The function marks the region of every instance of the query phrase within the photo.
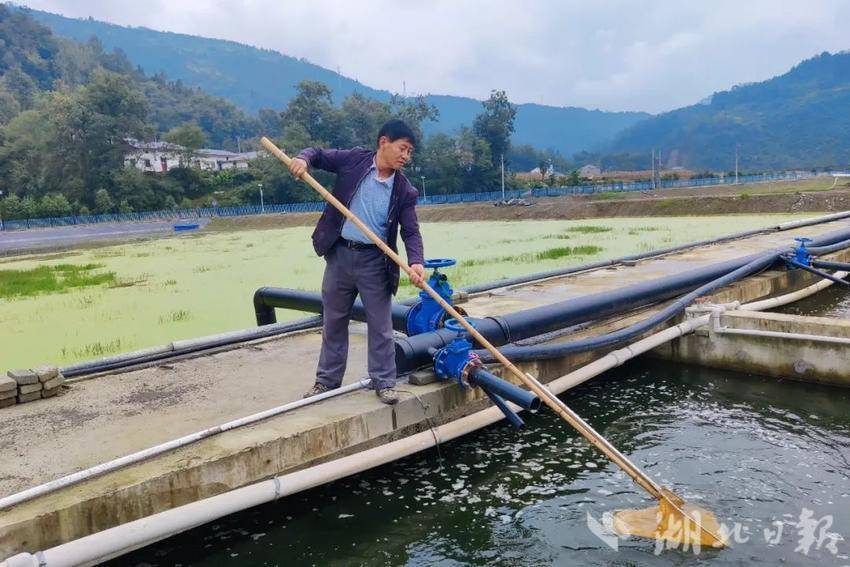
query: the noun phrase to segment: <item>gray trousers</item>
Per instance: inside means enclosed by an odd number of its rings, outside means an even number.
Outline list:
[[[389,290],[384,255],[378,248],[353,249],[337,244],[325,255],[326,263],[322,285],[323,319],[322,345],[317,370],[317,382],[331,388],[337,388],[341,383],[346,369],[349,341],[349,323],[353,304],[359,292],[366,312],[368,335],[368,372],[374,389],[395,387],[396,377],[395,350],[393,336],[391,313],[392,296]]]

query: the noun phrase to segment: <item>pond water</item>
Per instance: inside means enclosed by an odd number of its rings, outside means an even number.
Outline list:
[[[850,480],[847,475],[850,452],[850,398],[845,390],[641,359],[567,393],[563,399],[652,477],[692,502],[713,511],[731,535],[733,546],[724,550],[660,549],[653,540],[598,538],[589,527],[588,517],[603,523],[605,515],[619,509],[650,506],[653,502],[635,485],[547,409],[526,418],[527,429],[516,431],[503,422],[404,460],[279,501],[236,514],[120,558],[113,565],[638,565],[810,565],[850,565]]]

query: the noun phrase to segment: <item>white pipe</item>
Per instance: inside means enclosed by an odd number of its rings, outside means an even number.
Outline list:
[[[777,297],[749,303],[741,305],[739,309],[751,311],[760,311],[770,309],[791,303],[812,295],[831,286],[835,282],[825,279],[823,279],[818,282],[801,290]],[[841,271],[833,272],[833,276],[844,279],[850,272]]]
[[[233,513],[393,461],[457,437],[505,418],[498,408],[491,407],[471,415],[372,449],[195,502],[124,524],[66,543],[36,554],[22,553],[0,563],[0,567],[62,567],[100,562]],[[687,320],[608,354],[589,364],[550,382],[547,386],[555,394],[561,393],[637,356],[709,323],[712,315],[708,314]],[[772,307],[798,300],[821,290],[824,282],[820,282],[804,289],[769,300]],[[763,301],[746,305],[751,310]],[[508,403],[512,409],[519,412],[518,406]],[[304,405],[309,399],[293,403]]]
[[[67,567],[97,563],[188,530],[221,517],[382,465],[434,446],[438,438],[440,444],[505,418],[498,408],[491,407],[471,415],[402,439],[342,458],[231,491],[117,526],[35,554],[24,553],[13,556],[0,563],[0,567]],[[520,409],[513,404],[508,404],[516,411]]]
[[[302,399],[215,426],[133,453],[16,493],[0,499],[0,509],[7,508],[48,493],[156,456],[224,432],[251,424],[330,398],[345,394],[367,387],[371,380],[365,379],[346,386],[307,398]]]
[[[748,329],[738,329],[725,327],[720,327],[712,329],[716,334],[727,334],[764,337],[778,338],[790,340],[807,340],[826,343],[839,344],[850,344],[850,338],[836,337],[808,334]]]

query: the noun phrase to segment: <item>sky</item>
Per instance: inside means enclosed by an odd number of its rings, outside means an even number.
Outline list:
[[[850,50],[850,1],[842,0],[583,0],[478,1],[474,0],[162,0],[16,0],[20,4],[73,17],[90,17],[114,23],[237,41],[308,60],[374,87],[407,94],[449,94],[485,99],[492,89],[504,89],[512,102],[582,107],[612,111],[634,110],[657,113],[692,104],[736,84],[759,81],[781,74],[802,60],[824,51]]]

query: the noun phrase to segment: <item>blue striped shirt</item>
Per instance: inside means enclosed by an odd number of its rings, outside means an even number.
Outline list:
[[[386,243],[388,230],[388,211],[395,174],[395,172],[385,179],[379,179],[376,165],[374,161],[369,171],[358,187],[350,204],[350,210],[369,228]],[[341,235],[345,240],[364,243],[371,243],[371,241],[352,221],[345,219]]]

